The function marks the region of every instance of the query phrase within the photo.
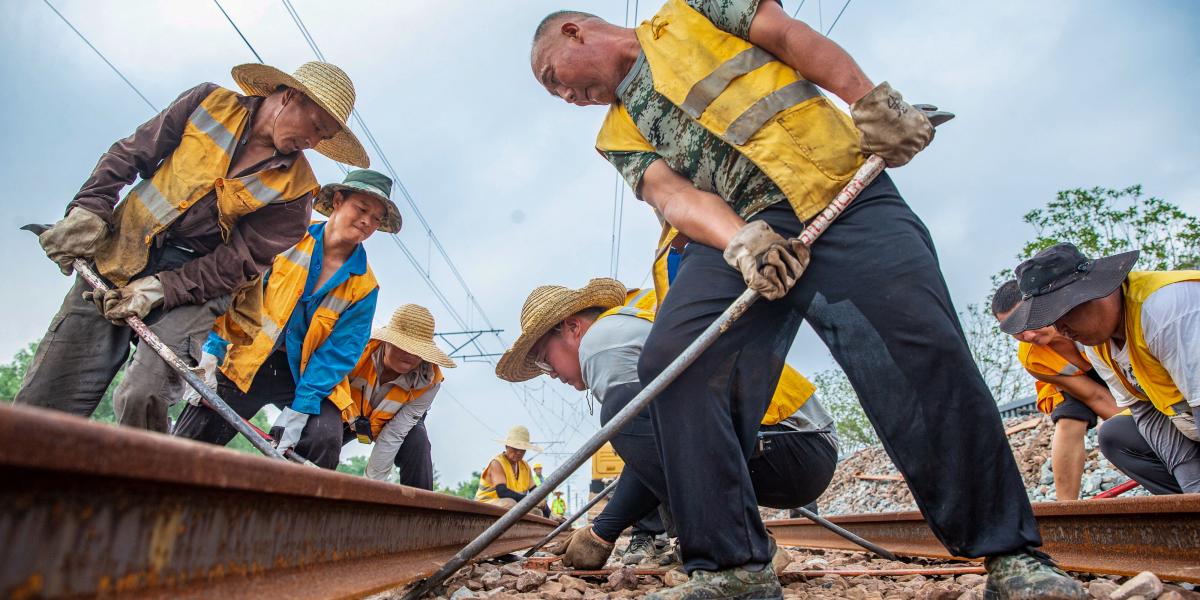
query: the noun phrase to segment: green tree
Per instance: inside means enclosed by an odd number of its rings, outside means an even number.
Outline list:
[[[843,371],[836,368],[818,372],[812,380],[818,391],[819,397],[824,407],[835,420],[840,449],[843,455],[850,454],[879,441],[874,429],[862,408],[858,397]]]
[[[39,343],[35,341],[17,352],[9,363],[0,366],[0,400],[11,403],[20,387],[36,352]],[[116,388],[124,377],[124,367],[116,375],[106,390],[100,402],[93,413],[92,419],[104,423],[115,423],[116,419],[113,404],[113,395]]]
[[[435,491],[444,494],[458,496],[470,499],[474,499],[480,481],[481,473],[477,471],[472,473],[470,478],[465,481],[461,481],[453,488],[448,487],[435,484]]]
[[[353,475],[362,476],[365,474],[365,469],[369,458],[360,455],[351,457],[338,465],[337,471]]]

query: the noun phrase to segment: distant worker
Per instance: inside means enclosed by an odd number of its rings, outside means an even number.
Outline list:
[[[1112,369],[1131,401],[1130,406],[1138,430],[1160,460],[1155,470],[1170,473],[1184,493],[1200,493],[1200,437],[1195,426],[1200,416],[1200,303],[1200,271],[1131,271],[1139,254],[1138,250],[1096,259],[1087,257],[1071,244],[1059,244],[1042,251],[1015,269],[1024,299],[1002,323],[1004,332],[1015,333],[1051,325],[1073,341],[1092,347],[1098,358]],[[1154,474],[1129,473],[1136,480],[1154,478]]]
[[[533,487],[539,487],[542,483],[542,463],[535,463],[532,465],[533,473]]]
[[[600,423],[604,426],[642,390],[637,371],[639,357],[654,320],[657,299],[653,290],[628,290],[616,279],[596,278],[579,290],[549,285],[536,288],[525,301],[521,314],[521,335],[497,362],[497,376],[516,383],[544,374],[581,390],[590,390],[601,402]],[[801,507],[817,499],[832,479],[837,459],[836,437],[832,431],[833,420],[815,397],[813,385],[795,370],[786,366],[777,385],[774,380],[759,389],[770,398],[753,446],[743,449],[757,503],[775,508]],[[667,501],[664,466],[659,456],[649,410],[636,415],[612,440],[613,447],[626,464],[616,489],[594,524],[574,531],[565,549],[564,564],[587,570],[604,566],[620,533]],[[707,535],[714,540],[745,535],[741,529],[708,528]],[[727,500],[732,490],[711,489],[706,492],[713,503]],[[689,442],[694,453],[709,452],[711,440],[694,439]]]
[[[1018,332],[1013,337],[1019,341],[1018,354],[1020,362],[1036,382],[1038,410],[1050,416],[1055,429],[1051,445],[1051,461],[1056,500],[1078,500],[1086,456],[1084,441],[1087,430],[1096,427],[1098,417],[1107,421],[1117,415],[1120,411],[1106,383],[1072,341],[1059,333],[1053,326]],[[991,307],[994,316],[1001,322],[1014,310],[1022,298],[1016,280],[1010,280],[1001,285],[993,296]]]
[[[559,491],[554,491],[554,498],[550,505],[550,511],[552,516],[558,518],[564,518],[567,510],[566,502],[563,498],[563,492]]]
[[[329,399],[341,410],[346,426],[344,442],[357,438],[361,443],[374,444],[365,469],[365,477],[387,481],[394,464],[399,470],[401,484],[432,491],[434,483],[431,449],[425,418],[444,380],[442,369],[456,367],[455,362],[434,343],[435,322],[429,309],[413,304],[406,304],[397,309],[386,326],[375,329],[356,366],[333,391]]]
[[[532,468],[523,458],[527,450],[541,452],[542,448],[530,442],[530,432],[525,426],[517,425],[509,430],[504,440],[497,440],[504,444],[503,452],[491,460],[482,473],[475,500],[510,508],[523,499],[533,486]],[[548,514],[548,509],[543,505],[542,510],[544,514]]]
[[[330,219],[311,225],[299,243],[276,257],[266,276],[261,329],[250,344],[232,344],[218,333],[227,329],[230,314],[219,320],[203,350],[212,356],[204,364],[220,366],[214,374],[219,394],[237,414],[250,419],[268,403],[282,409],[270,430],[280,453],[290,448],[313,463],[328,470],[337,468],[343,443],[343,412],[328,397],[356,364],[369,339],[378,295],[378,283],[369,265],[363,242],[377,230],[393,232],[401,228],[399,210],[389,198],[392,182],[385,176],[372,170],[358,170],[348,173],[343,183],[323,186],[314,207]],[[230,424],[205,405],[188,405],[173,430],[175,435],[220,445],[227,444],[236,433]]]
[[[108,149],[59,222],[39,237],[44,251],[68,275],[74,258],[87,260],[114,289],[93,295],[91,286],[78,276],[38,348],[15,401],[90,417],[136,342],[136,353],[113,397],[117,423],[166,433],[168,407],[184,394],[184,380],[123,322],[129,315],[143,318],[169,349],[184,359],[200,359],[201,346],[217,315],[226,313],[235,294],[235,327],[252,337],[262,307],[257,278],[270,267],[275,256],[297,243],[305,234],[314,195],[320,187],[302,151],[313,149],[338,162],[367,167],[370,159],[345,123],[356,100],[353,84],[343,71],[327,63],[309,62],[290,76],[268,65],[251,64],[235,67],[231,74],[246,96],[207,82],[184,92],[167,108]],[[141,181],[119,201],[120,190],[140,177]]]

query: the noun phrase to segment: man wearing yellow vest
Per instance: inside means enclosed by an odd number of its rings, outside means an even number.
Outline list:
[[[1112,369],[1132,400],[1129,407],[1140,432],[1185,493],[1200,493],[1200,437],[1195,430],[1200,401],[1200,271],[1132,271],[1138,250],[1092,260],[1070,244],[1059,244],[1040,252],[1015,270],[1024,299],[1002,324],[1004,332],[1013,333],[1053,324],[1064,336],[1092,348],[1098,358]]]
[[[845,372],[938,539],[956,556],[987,557],[990,591],[1004,597],[1083,598],[1086,592],[1036,548],[1042,541],[991,395],[972,360],[927,231],[886,173],[868,185],[814,245],[810,251],[793,238],[840,192],[869,154],[879,155],[891,168],[904,165],[933,139],[932,123],[887,83],[875,86],[843,49],[787,14],[775,0],[668,0],[658,13],[635,29],[620,28],[584,12],[557,12],[542,21],[535,32],[531,57],[532,73],[548,92],[570,103],[611,105],[595,146],[619,171],[634,191],[692,243],[684,250],[670,296],[663,303],[640,357],[639,380],[647,385],[749,286],[764,296],[653,402],[650,410],[662,455],[671,509],[678,526],[686,570],[703,575],[652,598],[730,597],[723,582],[742,581],[765,597],[778,597],[778,581],[762,572],[771,558],[767,533],[758,515],[747,460],[770,396],[741,393],[743,382],[775,382],[802,320],[808,321]],[[851,106],[848,118],[819,90],[829,90]],[[692,439],[709,441],[705,452],[694,452]],[[945,428],[947,413],[966,426]]]
[[[554,491],[554,498],[550,505],[550,511],[552,516],[556,518],[562,519],[565,515],[567,508],[565,500],[563,498],[563,492],[559,491]]]
[[[503,440],[496,440],[504,444],[504,451],[491,460],[482,472],[475,500],[508,508],[516,506],[534,486],[532,470],[524,458],[525,453],[530,450],[537,452],[543,451],[541,447],[531,443],[529,430],[525,426],[518,425],[511,428]],[[548,514],[548,508],[543,505],[542,510],[544,514]]]
[[[524,381],[543,374],[595,395],[601,404],[600,422],[605,424],[643,389],[638,376],[638,361],[654,321],[657,299],[654,290],[630,290],[614,279],[597,278],[581,289],[542,285],[529,295],[521,312],[521,334],[497,364],[497,376],[512,382]],[[761,431],[747,450],[749,472],[757,504],[783,509],[803,506],[817,499],[831,480],[837,460],[836,438],[831,430],[833,420],[815,398],[813,386],[802,375],[787,366],[777,387],[775,380],[750,381],[743,391],[771,397],[770,407],[760,415]],[[590,526],[576,530],[564,548],[564,563],[581,569],[602,568],[621,532],[667,501],[667,486],[649,411],[637,415],[611,442],[626,465],[608,505]],[[695,534],[703,540],[719,540],[722,536],[740,533],[715,530],[713,524],[677,521],[678,535]],[[714,449],[710,439],[690,439],[691,452],[708,457]],[[721,490],[714,488],[705,493],[717,496]]]
[[[343,71],[328,63],[305,63],[292,76],[260,63],[235,67],[232,74],[246,96],[208,82],[186,91],[159,114],[110,147],[67,209],[66,217],[39,237],[46,254],[69,275],[74,258],[87,259],[115,289],[96,295],[82,278],[77,278],[41,342],[15,401],[90,416],[129,354],[131,343],[137,343],[136,354],[114,396],[114,410],[120,424],[166,432],[168,407],[182,395],[185,383],[154,351],[137,340],[122,320],[138,315],[180,357],[200,358],[200,346],[217,316],[228,311],[233,294],[238,296],[239,329],[254,330],[261,296],[254,293],[258,278],[276,255],[296,243],[304,233],[318,184],[302,151],[312,148],[339,162],[367,166],[368,156],[345,124],[355,101],[353,84]],[[140,177],[140,181],[118,202],[120,190]]]
[[[433,469],[430,443],[424,420],[444,380],[442,369],[456,367],[456,363],[434,343],[435,321],[427,308],[413,304],[406,304],[397,309],[386,326],[375,329],[355,367],[334,390],[330,397],[334,405],[340,409],[346,425],[345,443],[355,438],[364,443],[373,444],[364,475],[369,478],[387,481],[394,464],[400,471],[400,484],[428,490],[433,490]]]
[[[330,219],[312,225],[298,244],[276,257],[266,276],[261,328],[250,344],[231,344],[218,333],[228,328],[228,315],[220,321],[203,350],[215,358],[205,362],[221,366],[215,376],[220,396],[239,414],[248,419],[269,403],[282,409],[270,432],[281,452],[291,448],[320,467],[336,469],[343,443],[342,411],[327,397],[354,367],[369,339],[379,288],[368,262],[363,242],[378,229],[394,233],[402,227],[399,212],[389,198],[392,181],[371,169],[351,171],[343,183],[323,186],[313,207]],[[225,445],[236,433],[226,421],[205,406],[191,404],[183,411],[173,433],[180,436]]]
[[[1084,440],[1087,430],[1096,427],[1098,417],[1107,421],[1117,415],[1120,411],[1105,381],[1076,345],[1051,326],[1016,333],[1019,360],[1029,374],[1035,378],[1038,410],[1051,417],[1055,429],[1051,447],[1051,461],[1056,500],[1078,500],[1086,455]],[[993,315],[1001,322],[1013,311],[1022,298],[1018,283],[1012,279],[1001,285],[993,296],[991,304]]]

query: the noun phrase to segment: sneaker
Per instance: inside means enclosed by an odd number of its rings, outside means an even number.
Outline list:
[[[1056,566],[1047,554],[1035,550],[987,558],[984,563],[988,574],[984,597],[990,600],[1032,600],[1036,599],[1057,600],[1086,600],[1090,597],[1082,585]]]
[[[626,549],[621,563],[628,565],[633,565],[641,563],[645,559],[653,557],[656,555],[653,536],[641,533],[635,533]]]
[[[648,600],[782,600],[783,596],[780,584],[772,569],[765,565],[760,565],[757,570],[749,570],[744,566],[713,572],[698,570],[692,572],[688,582],[674,587],[656,592],[644,597]]]

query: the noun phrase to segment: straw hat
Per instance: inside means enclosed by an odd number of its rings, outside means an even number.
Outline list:
[[[626,287],[618,281],[610,278],[594,278],[585,287],[578,289],[549,285],[536,288],[527,298],[521,312],[521,335],[503,355],[496,365],[496,376],[508,381],[517,382],[529,380],[543,373],[534,364],[530,352],[534,344],[555,326],[571,315],[588,308],[597,307],[606,309],[625,304]]]
[[[413,304],[407,304],[396,309],[387,325],[376,329],[371,333],[371,338],[393,345],[422,359],[445,368],[453,368],[457,366],[455,362],[437,347],[433,340],[434,330],[434,320],[427,308]]]
[[[399,209],[390,198],[393,183],[391,179],[379,172],[368,169],[349,171],[342,183],[327,184],[322,187],[314,200],[313,209],[323,215],[330,216],[333,210],[333,196],[336,191],[363,193],[375,198],[383,204],[386,214],[379,230],[386,233],[399,232],[403,224]]]
[[[537,452],[541,452],[542,448],[531,443],[529,430],[524,426],[518,425],[511,428],[503,440],[498,439],[494,441],[503,443],[504,445],[518,449]]]
[[[314,149],[318,152],[336,161],[363,168],[370,166],[370,160],[362,145],[347,125],[356,97],[354,86],[345,72],[332,64],[314,61],[301,65],[291,76],[274,67],[257,63],[245,64],[234,67],[231,72],[233,79],[248,96],[267,96],[283,85],[299,90],[325,110],[341,124],[341,130],[333,138],[319,142]]]

